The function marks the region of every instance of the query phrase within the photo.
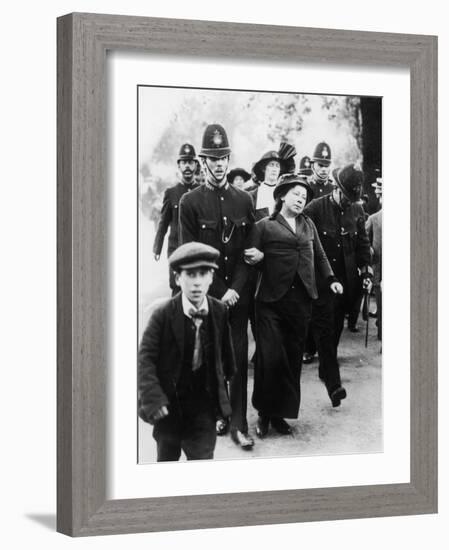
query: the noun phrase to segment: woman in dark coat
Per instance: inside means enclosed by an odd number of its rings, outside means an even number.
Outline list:
[[[261,220],[254,226],[250,238],[251,247],[246,252],[246,261],[253,265],[263,255],[263,259],[258,265],[261,274],[256,293],[256,335],[257,344],[254,380],[253,404],[259,414],[256,430],[258,436],[263,437],[267,434],[270,422],[276,432],[287,435],[293,431],[284,418],[298,418],[300,402],[300,378],[305,339],[311,315],[312,300],[318,298],[315,273],[319,272],[335,293],[341,293],[343,289],[335,277],[323,249],[314,222],[301,212],[312,195],[309,185],[303,177],[291,174],[287,174],[280,177],[274,191],[275,207],[272,215]]]

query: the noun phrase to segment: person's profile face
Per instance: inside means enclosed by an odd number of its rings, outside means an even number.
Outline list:
[[[307,200],[307,190],[301,185],[295,185],[294,187],[290,188],[287,192],[281,199],[283,203],[283,208],[286,214],[292,217],[300,214],[303,210],[306,204]]]
[[[197,268],[191,268],[183,269],[175,275],[175,281],[190,302],[197,307],[201,304],[208,291],[213,279],[213,273],[212,269],[204,267],[199,267]]]

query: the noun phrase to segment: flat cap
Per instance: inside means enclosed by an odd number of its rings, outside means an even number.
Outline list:
[[[183,269],[190,269],[202,267],[217,269],[218,267],[217,262],[220,254],[218,250],[211,246],[198,242],[189,242],[178,247],[169,257],[169,265],[171,269],[178,272]]]

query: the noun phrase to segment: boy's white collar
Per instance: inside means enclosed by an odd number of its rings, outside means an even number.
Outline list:
[[[204,310],[209,313],[209,308],[208,303],[207,296],[204,297],[203,301],[198,308],[191,303],[185,295],[186,294],[182,293],[182,303],[183,311],[186,316],[190,318],[191,317],[190,312],[192,309],[195,310]]]

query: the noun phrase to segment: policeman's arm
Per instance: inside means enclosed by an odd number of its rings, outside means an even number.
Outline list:
[[[193,201],[189,199],[188,193],[183,195],[180,201],[179,208],[179,243],[180,245],[185,243],[198,240],[198,231],[195,213],[193,207]]]
[[[313,221],[309,218],[308,222],[312,228],[313,234],[314,259],[315,263],[315,267],[321,277],[325,280],[330,284],[338,281],[334,274],[327,257],[326,253],[325,253],[315,225]]]
[[[254,207],[251,197],[246,193],[247,207],[248,227],[244,246],[237,261],[233,274],[233,276],[230,287],[236,291],[240,296],[250,274],[250,267],[246,263],[244,259],[244,251],[247,247],[249,235],[254,225],[255,218]]]
[[[263,235],[265,224],[263,220],[261,220],[252,226],[247,239],[244,252],[244,258],[246,263],[253,265],[259,269],[263,266],[263,260],[264,256],[263,247]]]
[[[159,256],[161,252],[165,235],[171,222],[172,215],[168,188],[164,194],[163,202],[160,217],[158,224],[153,246],[153,254]]]
[[[365,224],[364,216],[362,208],[359,206],[359,211],[357,214],[357,234],[355,246],[356,250],[356,256],[357,266],[364,271],[369,271],[365,269],[363,269],[371,265],[371,248],[369,239],[366,231]]]

